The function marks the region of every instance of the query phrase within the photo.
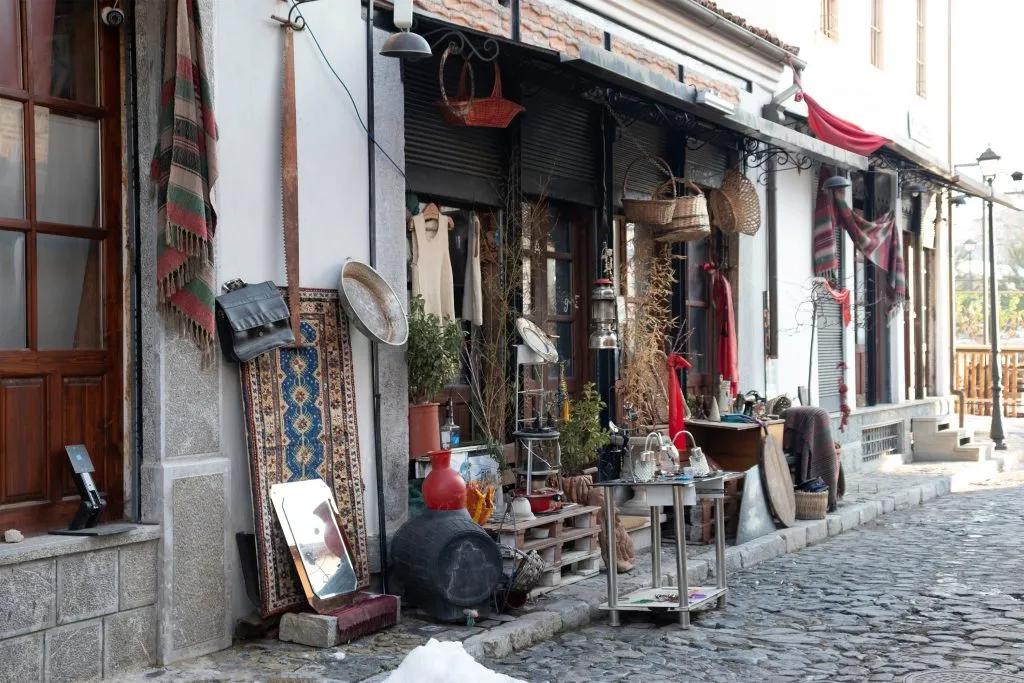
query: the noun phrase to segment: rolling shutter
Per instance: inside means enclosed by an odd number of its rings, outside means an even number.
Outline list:
[[[840,406],[839,384],[844,371],[837,366],[844,361],[844,329],[841,306],[827,294],[822,294],[818,304],[817,328],[816,335],[818,378],[817,405],[830,413],[839,411]],[[842,230],[837,227],[835,233],[839,261],[842,265],[843,253]],[[840,267],[840,281],[842,271]]]
[[[612,193],[615,207],[621,207],[623,181],[627,169],[634,160],[649,155],[659,156],[672,164],[669,129],[644,122],[636,122],[624,130],[618,130],[613,145],[613,182]],[[666,174],[656,166],[641,160],[634,165],[629,178],[628,198],[649,198],[652,191],[667,180]]]
[[[728,167],[728,151],[722,148],[711,144],[706,144],[698,149],[686,149],[685,164],[685,177],[695,183],[707,187],[717,188],[721,185],[725,172]]]
[[[406,180],[409,191],[485,205],[500,205],[500,189],[505,180],[507,155],[504,130],[449,125],[436,104],[440,97],[438,75],[439,57],[404,64]],[[447,80],[449,94],[456,91],[457,69],[450,67]],[[477,91],[486,88],[490,92],[491,80],[478,74]]]
[[[522,136],[522,186],[524,192],[591,206],[599,205],[601,138],[600,121],[595,106],[582,99],[524,85],[523,104],[526,110],[521,114]]]

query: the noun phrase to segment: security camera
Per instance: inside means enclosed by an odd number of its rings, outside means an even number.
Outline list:
[[[104,24],[111,27],[118,27],[124,24],[125,19],[125,15],[124,11],[116,7],[106,7],[101,10],[101,19]]]

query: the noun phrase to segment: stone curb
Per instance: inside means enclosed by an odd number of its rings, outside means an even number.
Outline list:
[[[726,570],[728,574],[750,568],[780,556],[798,551],[877,519],[891,512],[907,509],[947,494],[958,487],[952,475],[945,475],[924,483],[884,493],[855,504],[845,505],[822,520],[801,520],[792,528],[782,529],[739,546],[726,548]],[[499,659],[548,639],[560,632],[576,629],[596,620],[601,613],[599,606],[605,599],[603,590],[593,596],[564,598],[544,606],[544,610],[530,613],[465,640],[464,647],[475,658]],[[690,585],[699,584],[710,576],[715,557],[713,550],[689,559],[687,572]],[[386,678],[388,674],[380,674],[364,682],[375,683]],[[670,573],[674,566],[664,568]]]

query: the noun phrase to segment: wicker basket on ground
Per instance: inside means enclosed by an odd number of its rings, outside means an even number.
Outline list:
[[[802,520],[816,520],[825,519],[827,511],[829,491],[827,490],[819,492],[794,491],[796,506],[796,518]]]

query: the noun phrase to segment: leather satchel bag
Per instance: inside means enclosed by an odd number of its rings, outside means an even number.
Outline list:
[[[295,336],[290,325],[289,310],[280,291],[272,281],[252,285],[236,280],[226,284],[227,293],[216,298],[216,321],[217,333],[223,353],[229,360],[242,363],[247,362],[260,355],[280,347],[294,345]]]

